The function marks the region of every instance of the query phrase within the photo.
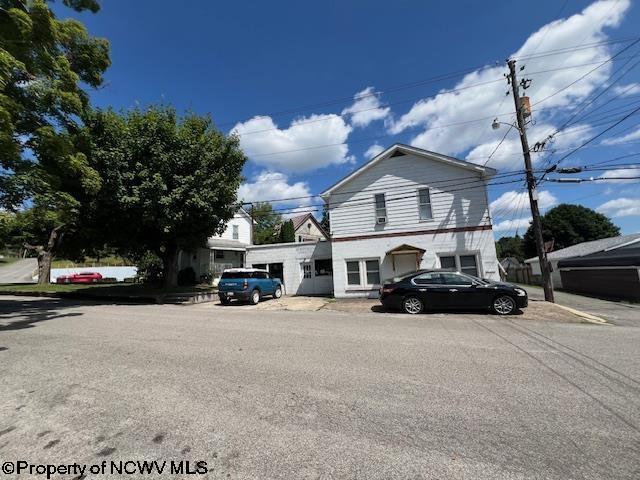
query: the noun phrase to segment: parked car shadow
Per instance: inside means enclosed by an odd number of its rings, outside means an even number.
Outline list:
[[[0,333],[5,331],[16,330],[31,328],[38,323],[59,318],[79,316],[84,314],[80,312],[65,312],[64,310],[81,304],[81,303],[69,300],[61,299],[44,299],[38,300],[6,299],[2,298],[0,301]]]
[[[460,310],[444,309],[428,309],[421,313],[424,314],[442,314],[446,313],[453,314],[481,314],[495,316],[500,316],[493,313],[492,311],[480,309],[464,309]],[[372,312],[381,313],[402,314],[406,314],[400,310],[386,309],[383,305],[374,305],[370,308]],[[515,316],[522,315],[525,313],[519,309],[513,313],[506,316]]]

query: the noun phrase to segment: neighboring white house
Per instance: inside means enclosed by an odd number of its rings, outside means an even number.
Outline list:
[[[247,265],[268,268],[285,282],[286,293],[325,293],[327,283],[330,279],[335,297],[376,296],[382,281],[421,268],[444,268],[461,271],[487,278],[500,280],[485,183],[497,171],[451,157],[404,145],[395,144],[321,194],[328,206],[332,240],[312,242],[308,245],[292,244],[253,246],[247,248]],[[331,257],[331,268],[326,265]]]
[[[640,241],[640,233],[631,234],[579,243],[570,247],[547,253],[547,258],[552,267],[551,275],[552,283],[554,288],[563,288],[560,270],[558,267],[558,262],[565,259],[576,257],[580,257],[591,254],[611,250],[635,243]],[[539,260],[537,257],[526,259],[524,262],[531,265],[531,273],[534,275],[541,275]]]
[[[210,237],[207,241],[206,248],[199,248],[194,251],[181,251],[179,255],[179,268],[183,269],[190,266],[195,270],[197,278],[207,275],[214,278],[218,277],[224,269],[241,267],[245,265],[246,248],[252,244],[252,221],[250,215],[241,207],[228,223],[226,228],[222,234]]]
[[[305,242],[323,240],[327,240],[328,236],[320,224],[316,219],[312,213],[308,213],[290,218],[293,223],[295,238],[294,242]]]

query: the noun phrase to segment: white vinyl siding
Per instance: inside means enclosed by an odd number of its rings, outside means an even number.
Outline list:
[[[429,220],[433,218],[431,203],[430,192],[429,188],[423,188],[418,190],[418,200],[419,216],[420,220]]]
[[[384,193],[380,194],[376,194],[374,198],[375,204],[375,208],[376,224],[383,224],[387,222],[387,212],[386,207],[385,194]]]
[[[331,230],[333,238],[349,237],[367,234],[404,232],[490,225],[485,182],[479,175],[477,182],[469,178],[474,173],[444,163],[410,155],[387,158],[375,165],[334,191],[328,199],[331,222]],[[384,194],[386,224],[377,223],[378,212],[375,194]],[[421,207],[419,190],[428,189],[429,204]],[[430,213],[430,218],[426,218],[419,212]],[[464,189],[459,185],[464,182]]]

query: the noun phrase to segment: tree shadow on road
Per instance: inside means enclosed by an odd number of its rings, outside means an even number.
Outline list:
[[[65,309],[72,308],[80,305],[80,303],[62,299],[49,299],[35,300],[13,299],[0,299],[0,333],[4,331],[17,330],[31,328],[36,324],[41,322],[59,318],[79,316],[84,314],[80,312],[64,312]]]

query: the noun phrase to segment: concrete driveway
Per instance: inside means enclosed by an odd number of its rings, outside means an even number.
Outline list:
[[[33,258],[28,258],[19,260],[7,265],[0,266],[0,283],[30,283],[34,282],[32,276],[37,267],[37,259]]]
[[[2,462],[20,460],[36,463],[79,463],[88,465],[121,460],[206,460],[210,479],[307,479],[328,478],[361,479],[476,478],[509,479],[633,479],[640,470],[640,328],[497,318],[485,315],[418,316],[329,312],[254,311],[218,308],[211,303],[188,306],[124,306],[74,303],[62,300],[1,297],[0,304],[0,458]],[[185,478],[166,474],[149,478]]]

